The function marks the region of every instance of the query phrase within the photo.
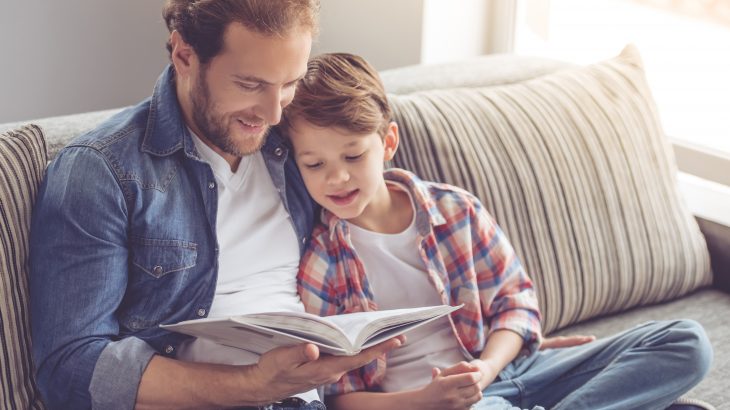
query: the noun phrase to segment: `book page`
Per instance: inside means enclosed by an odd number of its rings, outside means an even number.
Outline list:
[[[354,354],[349,351],[335,345],[330,341],[320,336],[316,338],[302,337],[295,334],[284,333],[277,330],[246,323],[241,323],[233,319],[204,319],[188,321],[172,325],[163,325],[164,328],[197,337],[203,337],[223,345],[238,348],[259,354],[263,354],[275,347],[298,345],[304,343],[312,343],[318,346],[321,352],[335,355]]]
[[[446,305],[435,306],[367,312],[360,312],[344,315],[328,316],[324,318],[337,325],[347,335],[354,347],[361,348],[363,344],[380,330],[388,330],[393,329],[394,331],[389,333],[392,337],[405,331],[397,331],[407,325],[409,330],[414,327],[408,325],[443,316],[461,307],[453,307]]]

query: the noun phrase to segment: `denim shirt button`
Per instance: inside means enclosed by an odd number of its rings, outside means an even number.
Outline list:
[[[201,317],[204,317],[206,314],[206,309],[201,308],[197,310],[197,315]]]
[[[281,147],[277,147],[276,149],[275,147],[274,153],[277,157],[281,157],[283,154],[283,149]]]
[[[171,345],[167,345],[164,350],[166,354],[170,354],[174,351],[174,347]]]
[[[211,182],[213,181],[209,182],[208,187],[210,189],[214,189],[215,187],[215,182]]]
[[[306,244],[306,239],[307,239],[306,237],[302,237],[302,244]]]
[[[163,267],[158,265],[153,268],[153,273],[158,276],[162,274],[163,272]]]

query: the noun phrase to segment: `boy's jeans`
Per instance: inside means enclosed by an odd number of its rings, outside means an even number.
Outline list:
[[[665,409],[678,397],[698,383],[708,371],[712,360],[712,348],[702,327],[696,322],[689,320],[649,322],[609,338],[599,340],[580,346],[539,351],[529,356],[516,359],[502,371],[496,381],[484,390],[484,398],[471,408],[477,410],[517,410],[525,408],[536,410],[546,408],[559,410],[592,409]]]

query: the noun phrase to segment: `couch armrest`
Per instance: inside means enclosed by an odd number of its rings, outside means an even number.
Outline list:
[[[730,292],[730,227],[701,218],[697,217],[697,221],[702,232],[705,237],[709,251],[714,275],[714,286],[727,292]]]

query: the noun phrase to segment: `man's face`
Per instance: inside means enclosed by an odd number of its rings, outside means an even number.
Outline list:
[[[298,80],[304,75],[311,46],[311,33],[304,29],[293,29],[283,36],[265,36],[249,30],[239,23],[232,23],[225,32],[223,51],[204,65],[199,65],[191,73],[187,87],[190,105],[189,117],[193,131],[205,142],[230,161],[255,152],[261,147],[270,126],[280,122],[282,109],[292,101]]]

